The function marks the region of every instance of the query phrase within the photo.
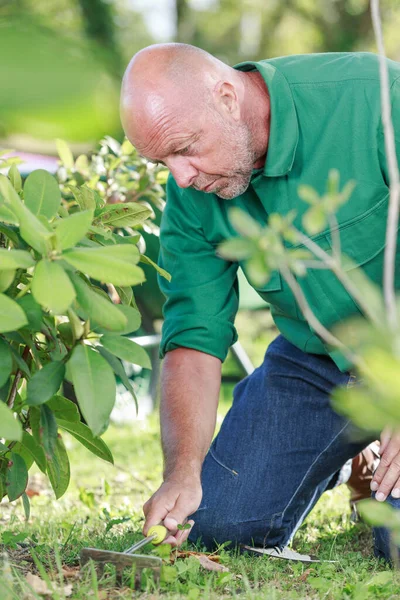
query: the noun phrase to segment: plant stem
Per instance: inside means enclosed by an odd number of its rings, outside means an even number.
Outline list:
[[[23,289],[19,291],[15,298],[17,299],[21,298],[30,290],[31,286],[31,282],[29,282]]]
[[[281,265],[281,271],[282,275],[289,286],[306,320],[319,336],[328,344],[341,350],[344,356],[354,365],[361,368],[364,364],[361,358],[356,355],[349,349],[327,329],[324,326],[318,319],[313,312],[300,286],[287,265]]]
[[[338,224],[336,217],[333,213],[330,213],[328,217],[330,228],[331,239],[332,245],[333,254],[338,264],[341,265],[341,246],[339,229]]]
[[[7,406],[10,408],[13,408],[14,403],[17,392],[18,385],[22,375],[22,371],[18,369],[15,375],[15,376],[10,392],[7,402]],[[22,357],[25,362],[26,360],[29,355],[29,348],[30,347],[26,346],[23,352]]]
[[[391,118],[391,109],[388,70],[386,60],[379,9],[379,0],[371,0],[371,13],[374,31],[379,54],[379,67],[381,87],[381,99],[382,115],[389,180],[389,205],[387,221],[384,273],[384,296],[389,326],[395,329],[399,328],[396,307],[396,301],[394,284],[395,264],[400,197],[400,189],[399,172],[396,155],[393,126]]]
[[[374,323],[379,326],[382,326],[379,316],[372,311],[369,305],[365,302],[364,298],[348,276],[343,270],[341,265],[334,257],[330,255],[314,242],[300,231],[295,229],[300,241],[316,256],[321,259],[336,276],[357,303],[364,314]]]

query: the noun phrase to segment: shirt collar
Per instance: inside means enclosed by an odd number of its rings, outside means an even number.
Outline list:
[[[291,91],[288,82],[282,73],[266,61],[245,61],[233,67],[244,72],[258,70],[266,83],[270,95],[271,109],[271,121],[266,162],[263,170],[263,174],[271,177],[284,175],[290,171],[293,165],[299,134],[297,115]]]

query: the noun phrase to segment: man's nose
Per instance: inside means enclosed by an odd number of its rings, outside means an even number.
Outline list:
[[[193,166],[187,158],[178,156],[168,161],[167,165],[171,172],[175,180],[179,187],[184,188],[190,187],[194,182],[199,173],[197,169]]]

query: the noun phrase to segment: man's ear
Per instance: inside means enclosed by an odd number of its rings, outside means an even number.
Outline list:
[[[240,108],[238,96],[234,85],[226,81],[219,81],[214,89],[214,98],[218,111],[227,116],[228,116],[236,121],[240,121]]]

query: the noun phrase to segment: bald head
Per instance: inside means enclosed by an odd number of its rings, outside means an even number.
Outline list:
[[[163,109],[175,109],[181,114],[186,110],[203,110],[209,108],[211,103],[211,92],[214,86],[221,78],[237,78],[236,71],[202,49],[190,45],[177,43],[152,45],[138,52],[129,63],[122,82],[121,101],[121,119],[127,136],[137,146],[142,146],[142,136]]]
[[[260,122],[255,123],[255,117],[261,114],[260,98],[268,93],[258,73],[245,73],[232,68],[203,50],[190,45],[170,43],[150,46],[137,53],[128,65],[122,82],[121,101],[121,119],[127,137],[143,156],[156,162],[163,162],[169,168],[180,187],[192,187],[205,191],[218,179],[223,180],[212,190],[216,193],[230,185],[229,197],[243,187],[244,181],[248,182],[257,151],[253,146],[252,131],[254,127],[255,138],[260,137]],[[240,175],[242,182],[233,188],[227,178],[238,179]],[[267,144],[263,139],[263,152]]]

